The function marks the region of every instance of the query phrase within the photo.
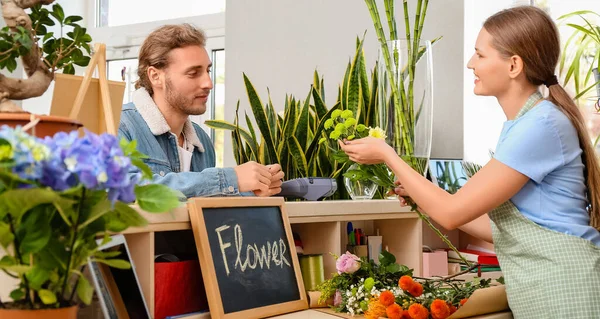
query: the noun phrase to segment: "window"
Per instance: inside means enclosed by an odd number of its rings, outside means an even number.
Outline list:
[[[98,0],[97,5],[97,27],[109,27],[141,23],[155,21],[181,18],[186,17],[206,15],[225,11],[225,0],[196,0],[192,1],[186,0],[168,0],[170,1],[158,0]]]

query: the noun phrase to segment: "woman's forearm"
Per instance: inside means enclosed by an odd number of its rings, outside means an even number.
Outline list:
[[[465,232],[470,235],[490,243],[494,243],[493,242],[491,227],[491,223],[488,214],[484,214],[476,219],[459,227],[460,230]]]

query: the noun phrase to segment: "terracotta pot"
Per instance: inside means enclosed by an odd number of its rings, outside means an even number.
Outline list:
[[[20,126],[24,127],[33,120],[39,119],[39,122],[31,129],[26,132],[41,138],[48,136],[52,136],[58,132],[68,132],[79,129],[82,125],[81,123],[75,120],[65,117],[58,116],[36,115],[28,113],[0,113],[0,126],[5,125],[12,127]]]
[[[8,309],[4,309],[0,308],[0,318],[5,319],[69,319],[77,319],[78,306],[72,306],[70,307],[60,308],[54,309],[32,310]]]

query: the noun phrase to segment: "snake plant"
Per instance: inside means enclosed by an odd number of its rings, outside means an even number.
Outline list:
[[[316,176],[336,178],[339,186],[335,198],[348,198],[343,185],[342,175],[346,164],[337,161],[330,148],[335,145],[318,144],[319,139],[324,136],[324,124],[334,110],[352,110],[361,124],[374,125],[377,118],[377,89],[378,85],[377,64],[368,77],[363,48],[363,39],[357,38],[355,55],[348,63],[342,83],[339,85],[337,102],[331,107],[326,106],[324,83],[323,78],[315,71],[311,88],[303,100],[290,95],[286,96],[283,106],[283,116],[278,114],[267,89],[267,97],[264,103],[248,76],[243,74],[247,96],[254,120],[245,112],[242,117],[239,111],[239,100],[236,110],[236,115],[233,123],[219,120],[209,120],[204,123],[213,129],[223,129],[231,131],[234,156],[238,164],[253,160],[263,164],[280,163],[287,179]]]

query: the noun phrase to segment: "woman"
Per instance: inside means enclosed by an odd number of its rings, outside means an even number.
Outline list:
[[[494,243],[506,283],[508,299],[515,318],[600,318],[600,218],[600,168],[579,110],[558,82],[554,73],[560,52],[558,31],[551,18],[538,8],[526,6],[501,11],[487,19],[477,39],[475,53],[467,65],[475,74],[475,95],[496,96],[507,118],[493,158],[455,194],[451,195],[434,185],[404,163],[384,141],[372,138],[350,141],[341,146],[353,161],[366,164],[385,162],[394,172],[398,180],[397,194],[410,197],[433,219],[447,229],[459,228],[477,237]],[[538,89],[543,83],[549,90],[549,96],[544,100]]]

